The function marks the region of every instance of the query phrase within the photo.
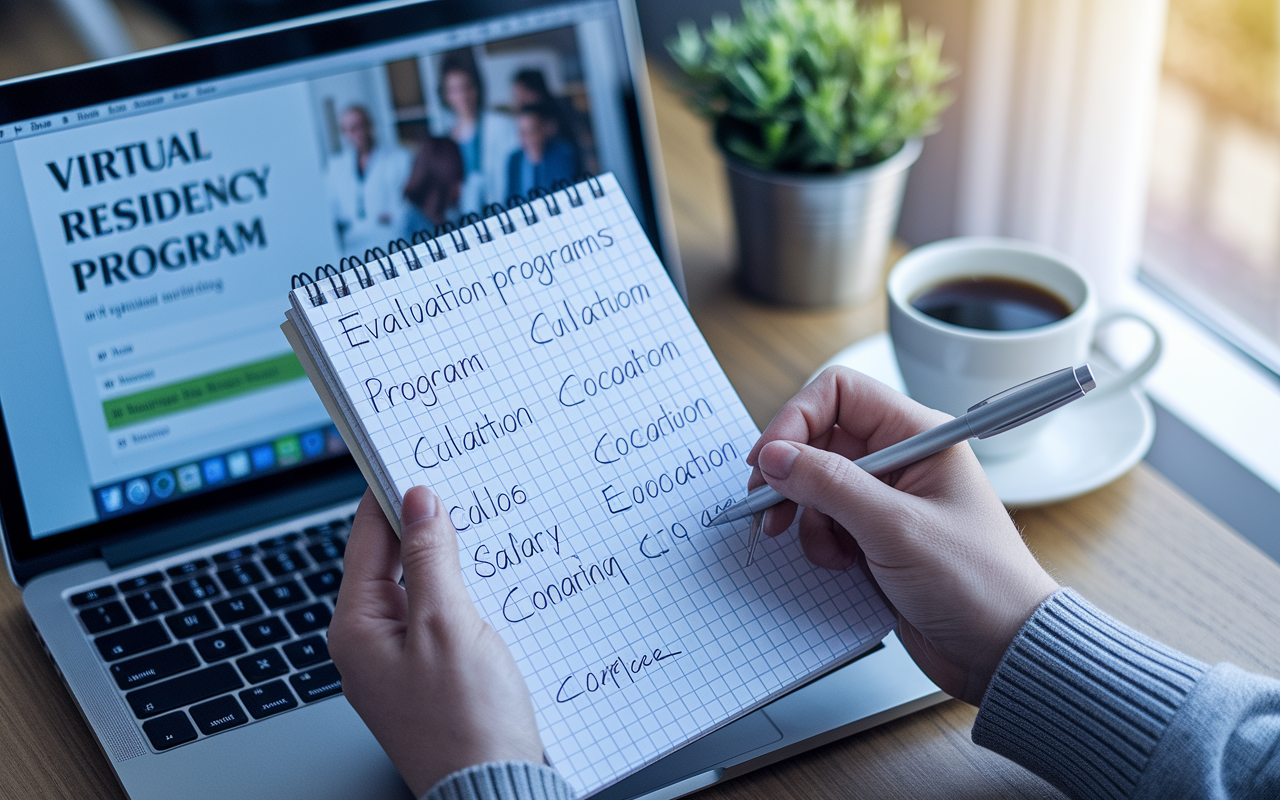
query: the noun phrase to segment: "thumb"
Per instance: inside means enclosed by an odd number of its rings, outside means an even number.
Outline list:
[[[401,519],[402,537],[400,550],[409,614],[412,621],[433,628],[458,620],[458,614],[477,614],[462,579],[456,531],[437,494],[431,488],[420,486],[410,489],[403,497]]]
[[[762,447],[758,460],[759,468],[766,481],[787,498],[804,507],[826,514],[847,530],[860,532],[881,530],[882,526],[865,524],[870,520],[902,512],[902,495],[839,454],[804,444],[783,440],[775,440]]]

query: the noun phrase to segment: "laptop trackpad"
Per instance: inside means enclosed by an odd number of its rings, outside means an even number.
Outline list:
[[[600,800],[619,798],[637,797],[696,773],[708,770],[724,762],[777,742],[783,738],[783,734],[760,709],[712,733],[664,758],[597,795]]]

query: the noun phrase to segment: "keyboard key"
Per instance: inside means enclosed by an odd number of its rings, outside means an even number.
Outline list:
[[[115,600],[99,606],[82,611],[79,615],[89,633],[94,634],[129,623],[131,620],[123,605]]]
[[[194,706],[189,709],[191,716],[201,733],[209,735],[247,723],[249,718],[232,696],[225,696]]]
[[[175,609],[176,605],[171,595],[162,586],[127,597],[126,602],[136,618],[140,620]]]
[[[250,562],[244,562],[219,571],[217,576],[229,592],[248,587],[265,580],[265,577],[257,566]]]
[[[253,648],[260,648],[291,637],[279,617],[269,617],[258,622],[242,626],[240,630]]]
[[[176,638],[181,639],[196,635],[214,629],[217,624],[208,610],[203,607],[198,607],[165,617],[165,621]]]
[[[294,533],[289,533],[278,536],[259,542],[259,547],[264,550],[272,550],[286,547],[302,538],[300,533]]]
[[[192,575],[199,571],[208,567],[210,562],[207,559],[199,558],[174,567],[170,567],[166,571],[171,578],[178,579]]]
[[[247,545],[222,552],[213,556],[213,561],[218,564],[226,564],[251,557],[257,552],[257,548],[251,545]]]
[[[105,661],[114,661],[170,643],[171,639],[159,621],[154,620],[133,627],[98,637],[95,643]]]
[[[304,532],[308,537],[313,539],[331,537],[337,533],[343,531],[347,526],[342,519],[335,520],[319,525],[306,528]]]
[[[317,564],[324,563],[342,557],[346,545],[338,538],[327,538],[321,540],[306,549]]]
[[[69,599],[72,604],[76,606],[86,605],[116,594],[115,586],[106,585],[73,595]]]
[[[156,751],[162,751],[195,740],[197,736],[196,730],[183,712],[178,712],[144,722],[143,728]]]
[[[192,605],[216,596],[221,593],[212,576],[205,575],[177,581],[173,584],[172,588],[179,601],[184,605]]]
[[[296,669],[301,669],[330,659],[326,642],[319,636],[313,636],[308,638],[285,645],[283,649],[285,655]]]
[[[195,641],[196,648],[206,663],[212,663],[226,658],[244,653],[247,649],[243,641],[235,631],[225,630],[212,635],[204,637]]]
[[[319,596],[338,591],[340,587],[342,572],[336,568],[331,568],[306,577],[305,582],[314,595]]]
[[[257,652],[244,658],[237,660],[236,664],[247,681],[251,684],[260,683],[266,680],[283,675],[289,672],[288,666],[276,648]]]
[[[279,578],[301,570],[307,567],[308,563],[299,551],[295,549],[287,549],[264,557],[262,563],[273,576]]]
[[[252,595],[245,594],[212,604],[212,608],[224,624],[230,624],[260,615],[263,611],[262,607]]]
[[[287,581],[257,590],[259,595],[266,606],[273,611],[283,607],[305,601],[307,597],[299,584],[295,581]]]
[[[189,645],[182,644],[112,665],[110,669],[112,675],[121,689],[131,689],[142,686],[184,671],[198,667],[200,663]]]
[[[285,616],[289,624],[299,636],[328,626],[332,615],[324,603],[316,603],[304,608],[289,612]]]
[[[294,675],[289,679],[296,693],[304,702],[308,703],[341,693],[341,678],[336,668],[331,662],[322,666]]]
[[[297,707],[298,704],[283,681],[277,680],[270,683],[260,685],[239,693],[239,697],[248,711],[256,720]]]
[[[164,576],[159,572],[153,572],[147,574],[135,577],[119,583],[118,585],[121,592],[128,592],[164,582]]]
[[[224,694],[240,688],[244,685],[231,664],[219,664],[198,671],[132,691],[126,695],[126,700],[138,718],[146,718],[220,694]]]

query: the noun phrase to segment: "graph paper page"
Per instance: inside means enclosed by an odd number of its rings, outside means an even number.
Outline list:
[[[462,252],[441,236],[445,259],[432,262],[425,244],[414,249],[423,268],[375,284],[315,306],[301,289],[295,298],[377,456],[399,499],[412,485],[429,484],[440,494],[458,531],[463,572],[477,606],[508,643],[528,682],[548,756],[580,797],[593,793],[881,640],[894,619],[859,569],[836,573],[809,566],[792,532],[760,542],[753,565],[744,568],[747,523],[705,528],[706,511],[744,497],[747,455],[759,432],[706,345],[612,175],[600,177],[601,197],[581,183],[579,207],[557,191],[558,216],[536,199],[537,224],[514,211],[515,232],[503,233],[491,217],[492,242],[479,243],[471,225],[464,228],[470,247]]]

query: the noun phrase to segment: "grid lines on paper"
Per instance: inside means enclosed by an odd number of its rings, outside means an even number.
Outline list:
[[[549,756],[579,794],[592,793],[877,641],[894,621],[860,571],[829,573],[807,565],[792,532],[762,543],[753,566],[743,569],[746,524],[703,529],[699,514],[709,506],[742,496],[747,472],[743,459],[759,434],[698,332],[612,176],[603,177],[604,198],[593,198],[583,185],[584,204],[527,226],[516,213],[517,230],[458,254],[445,239],[446,260],[433,263],[420,252],[424,269],[306,310],[309,320],[399,495],[416,483],[431,483],[440,494],[458,528],[464,576],[478,607],[509,643],[529,686]],[[433,371],[476,355],[485,366],[451,382],[432,384]],[[440,287],[481,286],[474,301],[443,310]],[[386,386],[418,382],[426,374],[431,404],[414,387],[385,395]],[[424,307],[434,295],[439,313],[429,316]],[[404,308],[423,305],[422,322]],[[514,486],[527,498],[516,503]]]

